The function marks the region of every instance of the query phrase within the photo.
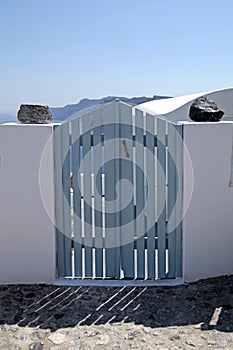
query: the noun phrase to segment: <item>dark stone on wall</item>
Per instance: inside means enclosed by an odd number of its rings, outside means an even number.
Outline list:
[[[51,122],[53,118],[52,114],[48,106],[22,104],[19,110],[17,115],[18,119],[21,123],[30,123],[43,124],[47,124]]]
[[[190,107],[189,114],[190,119],[196,122],[217,122],[221,119],[224,114],[223,110],[219,110],[215,102],[207,99],[204,95],[203,97],[197,98]]]

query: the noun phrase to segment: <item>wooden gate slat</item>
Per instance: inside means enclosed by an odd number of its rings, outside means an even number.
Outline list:
[[[157,223],[158,231],[158,278],[165,278],[166,274],[166,175],[165,177],[166,171],[166,148],[165,144],[166,140],[166,122],[158,117],[157,120],[157,157],[158,161],[157,166],[157,205],[158,211],[160,215],[158,215],[158,225]]]
[[[121,265],[124,272],[124,278],[134,278],[134,209],[133,196],[131,190],[133,186],[133,158],[132,129],[132,108],[125,104],[117,102],[120,108],[120,140],[116,140],[117,142],[117,147],[120,146],[120,180],[126,178],[129,183],[126,188],[122,189],[122,182],[118,183],[120,184],[119,192],[120,196],[120,204],[124,203],[128,203],[127,207],[127,211],[123,209],[121,210],[120,219],[120,224],[121,230],[120,237],[121,241],[120,243],[121,247],[120,251],[121,255]],[[127,233],[124,231],[123,227],[126,222],[127,224]],[[125,244],[125,235],[127,234],[127,240],[127,244]]]
[[[58,276],[71,276],[71,236],[70,213],[70,183],[69,179],[70,175],[70,167],[69,134],[69,123],[64,123],[55,128],[55,137],[54,141],[55,153],[55,184],[56,206],[56,214],[57,236],[58,262]]]
[[[176,127],[177,136],[176,139],[176,168],[177,166],[179,176],[177,180],[177,185],[176,206],[176,277],[182,277],[182,204],[183,182],[183,128],[182,124],[177,124]]]
[[[81,215],[81,198],[80,175],[80,136],[81,138],[80,129],[80,118],[76,118],[71,121],[71,128],[72,132],[71,136],[72,150],[72,161],[73,183],[73,201],[74,223],[74,238],[75,260],[75,277],[82,277],[82,238]]]
[[[62,140],[61,125],[55,126],[54,131],[54,148],[55,156],[54,154],[55,159],[54,163],[55,183],[55,196],[56,200],[55,207],[56,229],[57,244],[57,248],[58,256],[57,261],[58,277],[61,277],[65,275],[65,256],[63,228],[64,224],[63,223],[63,199],[62,176],[62,156],[61,158],[62,150]]]
[[[146,137],[146,145],[147,149],[146,154],[147,159],[146,162],[146,175],[150,186],[148,189],[149,202],[147,208],[147,241],[148,263],[148,278],[155,278],[155,236],[156,234],[155,213],[155,164],[154,159],[155,161],[154,152],[154,128],[155,130],[154,121],[155,117],[151,115],[147,114],[146,117],[146,128],[147,132]],[[150,223],[150,227],[148,227],[148,223]]]
[[[172,213],[174,209],[176,198],[177,188],[176,190],[177,183],[176,179],[177,177],[176,166],[175,162],[176,158],[176,128],[172,123],[168,123],[168,194],[167,198],[168,202],[168,222],[167,226],[168,246],[168,278],[175,278],[176,264],[176,232],[175,223],[173,218],[175,217]]]
[[[144,139],[143,130],[143,112],[136,109],[135,114],[135,123],[136,129],[135,134],[136,148],[135,152],[136,172],[136,217],[137,219],[140,213],[144,212],[144,170],[143,172],[144,166],[144,148],[143,137]],[[137,278],[145,279],[145,218],[143,213],[143,220],[136,220],[136,233],[137,241],[136,239],[137,257]],[[141,170],[137,169],[137,165],[141,165]]]
[[[84,198],[84,236],[83,240],[85,251],[85,277],[93,277],[93,270],[92,247],[92,205],[91,200],[92,202],[91,179],[91,115],[87,114],[82,118],[83,132],[83,166]],[[85,161],[85,158],[88,154],[88,157]]]
[[[106,173],[106,163],[105,166],[105,222],[106,230],[105,228],[106,235],[105,242],[106,250],[105,248],[106,258],[105,262],[106,264],[106,277],[113,277],[120,278],[120,245],[119,222],[119,210],[115,204],[114,215],[109,214],[109,209],[112,205],[108,199],[113,198],[113,194],[116,190],[116,183],[119,178],[119,169],[115,167],[116,162],[115,161],[116,157],[119,152],[118,148],[116,148],[116,138],[119,138],[119,107],[117,111],[116,102],[104,106],[103,110],[104,132],[104,162],[107,159],[112,162],[112,169],[111,173]],[[108,147],[106,141],[111,140],[111,147]]]
[[[71,233],[70,210],[70,151],[69,146],[70,142],[69,137],[69,124],[70,123],[66,122],[61,125],[62,141],[62,159],[64,160],[62,168],[62,174],[63,196],[63,225],[64,239],[65,261],[65,275],[70,277],[71,273]]]
[[[102,157],[101,134],[101,111],[99,108],[97,111],[93,112],[92,116],[93,134],[93,164],[94,170],[93,168],[94,174],[94,195],[95,205],[94,203],[95,211],[95,236],[94,240],[95,252],[95,270],[96,277],[103,277],[103,237],[102,202],[102,173],[100,165],[102,164]]]

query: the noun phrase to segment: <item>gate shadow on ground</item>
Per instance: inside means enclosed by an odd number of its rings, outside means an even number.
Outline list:
[[[228,332],[233,332],[233,276],[204,280],[193,284],[171,287],[82,287],[48,286],[42,285],[0,286],[0,324],[16,324],[20,326],[38,327],[42,329],[50,329],[54,331],[58,329],[67,327],[100,325],[108,323],[112,324],[120,322],[131,322],[153,328],[158,327],[180,326],[200,324],[203,330],[214,328],[221,331]]]

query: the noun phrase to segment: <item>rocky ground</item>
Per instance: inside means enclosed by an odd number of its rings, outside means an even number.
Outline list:
[[[0,349],[21,350],[27,349],[34,350],[43,350],[109,349],[113,350],[124,349],[167,349],[171,350],[186,349],[233,349],[233,276],[205,280],[183,286],[167,287],[64,287],[39,285],[5,286],[0,286]]]

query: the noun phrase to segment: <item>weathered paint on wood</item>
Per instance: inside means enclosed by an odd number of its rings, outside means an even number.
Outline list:
[[[154,139],[154,135],[155,127],[154,123],[155,119],[153,116],[147,114],[146,117],[146,172],[147,182],[149,186],[147,190],[148,192],[148,196],[149,200],[147,208],[147,244],[148,264],[147,268],[148,272],[148,278],[155,278],[155,241],[156,233],[155,210],[155,186],[156,180],[155,175],[156,177],[155,170],[155,158]]]
[[[71,123],[71,127],[72,135],[71,133],[72,155],[72,159],[73,181],[73,208],[74,216],[73,220],[74,226],[74,238],[75,260],[75,273],[77,277],[82,277],[82,236],[81,213],[81,195],[80,172],[80,143],[81,139],[80,138],[81,134],[80,129],[80,118],[74,118]]]
[[[106,245],[106,277],[115,277],[120,278],[120,234],[119,223],[120,225],[119,216],[119,204],[116,200],[117,196],[116,189],[116,184],[119,180],[119,167],[116,167],[116,159],[119,158],[119,146],[117,142],[119,143],[119,105],[115,102],[108,105],[103,108],[104,134],[104,157],[108,164],[105,164],[105,213],[106,236],[105,241]],[[113,209],[112,202],[115,203]],[[112,210],[116,214],[112,215]]]
[[[176,273],[175,277],[182,277],[182,214],[183,216],[182,207],[183,182],[183,126],[179,123],[176,127],[177,136],[176,137],[176,165],[178,178],[177,181],[177,185],[176,208]]]
[[[165,144],[166,140],[166,122],[158,117],[157,120],[157,160],[158,158],[157,167],[157,197],[158,219],[157,227],[158,231],[158,278],[165,278],[166,274],[166,148]]]
[[[93,135],[93,161],[94,183],[94,202],[95,216],[94,214],[95,226],[94,230],[95,232],[94,236],[95,258],[95,272],[97,278],[103,277],[103,250],[104,246],[103,237],[103,229],[102,206],[102,157],[101,134],[101,109],[97,109],[92,115]]]
[[[168,247],[168,278],[175,278],[176,264],[176,224],[174,220],[175,216],[175,209],[177,190],[177,172],[175,160],[176,160],[176,128],[172,123],[168,123],[168,195],[167,199],[168,203],[168,221],[167,225]]]
[[[137,264],[137,272],[136,274],[137,278],[144,279],[145,277],[145,219],[144,208],[145,204],[144,201],[145,197],[144,192],[145,188],[144,181],[144,140],[143,117],[143,112],[136,109],[135,114],[135,142],[136,150],[135,154],[136,172],[136,217],[137,219],[141,213],[142,216],[140,220],[136,220],[136,242]]]
[[[122,181],[119,182],[120,202],[120,244],[121,266],[123,270],[125,278],[134,278],[134,208],[133,191],[131,191],[133,184],[133,152],[132,129],[132,108],[125,104],[118,102],[120,110],[120,138],[117,143],[117,147],[120,146],[120,150],[119,154],[120,158],[120,176],[119,180],[127,179],[128,182],[126,186],[122,187],[123,185]],[[127,203],[127,209],[122,207],[124,203]],[[123,227],[127,224],[127,232]]]
[[[122,278],[122,272],[125,278],[173,278],[182,276],[182,165],[182,126],[172,124],[148,114],[144,116],[142,112],[136,109],[134,118],[135,126],[132,125],[132,108],[117,100],[81,117],[71,120],[71,135],[69,135],[69,123],[63,123],[54,134],[55,162],[55,183],[58,265],[58,276],[85,278]],[[70,173],[71,169],[73,173],[73,196],[70,195]],[[71,267],[71,247],[75,264]],[[81,186],[81,173],[83,173],[83,186]]]
[[[92,277],[93,271],[93,262],[92,249],[93,245],[92,234],[92,207],[91,184],[91,114],[89,114],[84,116],[82,120],[83,130],[83,168],[84,178],[83,176],[84,182],[84,237],[83,242],[85,250],[85,277]]]

